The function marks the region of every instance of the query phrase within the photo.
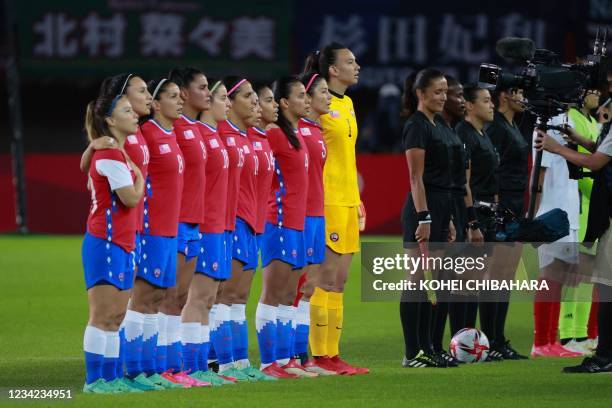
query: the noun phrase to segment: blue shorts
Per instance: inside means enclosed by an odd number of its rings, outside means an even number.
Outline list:
[[[86,233],[82,245],[82,259],[86,288],[88,289],[99,284],[110,284],[120,290],[128,290],[133,287],[135,262],[134,256],[134,252],[126,252],[124,249],[113,243]]]
[[[135,244],[134,254],[135,256],[135,261],[136,265],[140,264],[142,254],[141,237],[141,233],[137,231],[136,233]]]
[[[255,273],[259,264],[261,248],[261,245],[263,234],[257,234],[254,236],[255,248],[255,256],[250,258],[251,259],[250,263],[246,264],[243,269],[244,270],[253,270]]]
[[[243,270],[253,269],[253,267],[246,268],[246,266],[256,265],[258,256],[256,240],[254,232],[248,224],[242,218],[237,218],[235,229],[233,236],[232,259],[236,259],[244,264]]]
[[[163,288],[167,288],[175,286],[176,282],[177,243],[177,237],[169,237],[153,236],[145,234],[141,234],[142,255],[140,264],[138,266],[137,277],[146,281],[152,285]]]
[[[178,223],[177,246],[177,252],[183,254],[188,262],[189,261],[197,257],[200,252],[200,243],[201,237],[199,231],[199,225],[190,223]]]
[[[307,264],[322,264],[325,258],[326,245],[325,218],[321,216],[313,217],[306,216],[305,221],[304,231],[305,251],[305,255]]]
[[[304,267],[306,263],[305,255],[304,236],[303,231],[278,226],[267,222],[265,227],[265,231],[262,238],[261,254],[262,256],[262,267],[266,267],[271,261],[276,259],[292,265],[293,269],[299,269]]]
[[[224,238],[225,261],[225,267],[229,275],[228,279],[231,278],[232,264],[233,237],[234,232],[226,230],[224,233],[225,240]]]
[[[227,270],[226,265],[225,242],[225,233],[202,233],[202,238],[200,242],[200,252],[197,259],[196,266],[196,273],[200,273],[217,280],[227,280],[231,275],[231,269]]]

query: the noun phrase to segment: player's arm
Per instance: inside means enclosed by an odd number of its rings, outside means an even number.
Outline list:
[[[112,191],[116,192],[120,200],[126,207],[133,208],[137,206],[144,192],[144,182],[142,174],[136,165],[132,163],[126,154],[125,157],[135,174],[135,179],[133,182],[127,163],[116,160],[98,160],[96,163],[96,171],[101,175],[106,177],[110,185]]]
[[[469,161],[468,166],[466,170],[466,185],[465,183],[466,194],[464,197],[464,201],[467,211],[467,236],[469,242],[483,242],[484,238],[480,229],[475,226],[479,224],[478,223],[475,210],[473,206],[473,198],[470,185],[471,173],[471,161]]]
[[[425,150],[420,148],[412,148],[405,151],[410,175],[411,192],[417,216],[421,217],[424,214],[428,214],[426,196],[423,180],[425,157]],[[420,242],[429,240],[431,217],[428,215],[426,220],[420,220],[414,237]]]
[[[90,166],[94,151],[99,150],[116,148],[118,147],[116,141],[111,137],[105,136],[93,140],[88,146],[82,155],[80,163],[80,170],[83,172],[87,172]]]

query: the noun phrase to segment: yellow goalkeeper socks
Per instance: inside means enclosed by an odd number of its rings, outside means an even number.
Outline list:
[[[329,292],[317,287],[316,287],[310,299],[310,327],[309,342],[311,350],[313,356],[324,356],[328,355],[327,349],[328,327],[328,298]]]
[[[327,354],[331,357],[339,355],[339,344],[342,331],[343,321],[343,293],[333,292],[329,292],[327,305],[328,319],[327,348]]]

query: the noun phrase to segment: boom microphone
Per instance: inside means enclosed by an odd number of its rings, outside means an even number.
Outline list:
[[[514,60],[524,61],[533,59],[535,51],[535,44],[531,39],[525,38],[507,37],[497,41],[496,46],[496,51],[501,57]]]

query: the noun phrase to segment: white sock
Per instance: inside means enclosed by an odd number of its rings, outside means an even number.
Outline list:
[[[106,349],[106,343],[107,339],[106,332],[100,329],[90,325],[87,325],[84,333],[83,346],[84,351],[88,353],[96,354],[104,356]]]
[[[146,341],[151,338],[155,336],[158,332],[158,314],[144,314],[143,325],[143,341]]]
[[[158,322],[158,335],[157,346],[168,346],[168,329],[167,325],[168,319],[168,315],[160,312],[157,314]]]
[[[309,301],[300,300],[298,304],[295,319],[297,325],[303,325],[310,326],[310,305]]]
[[[257,332],[261,331],[262,328],[268,323],[276,324],[278,308],[275,306],[267,305],[259,302],[256,309],[255,323]],[[271,365],[270,363],[266,364],[262,363],[260,367],[262,370]]]
[[[120,342],[119,331],[105,331],[106,339],[106,344],[104,354],[104,358],[119,358]]]
[[[218,304],[217,307],[215,315],[215,323],[217,329],[223,322],[229,322],[231,318],[231,311],[230,306],[223,304]]]
[[[209,325],[203,325],[202,323],[201,328],[201,343],[205,343],[210,342],[210,329]]]
[[[216,319],[216,315],[218,304],[214,304],[211,309],[209,313],[209,322],[210,330],[213,331],[217,329],[217,326],[215,325]]]
[[[133,341],[139,336],[143,336],[143,327],[144,319],[145,315],[141,313],[130,310],[127,310],[126,315],[124,320],[125,328],[125,335],[126,341]]]
[[[294,321],[295,312],[296,308],[291,305],[279,305],[278,308],[277,320],[284,325],[289,324],[293,325]],[[281,359],[278,359],[277,362],[281,367],[289,363],[290,358],[285,358]]]
[[[201,344],[202,334],[202,325],[198,322],[188,322],[186,323],[182,323],[180,335],[182,344],[184,345],[188,343],[195,344]]]
[[[232,304],[230,310],[230,312],[231,320],[237,322],[245,322],[246,320],[246,305],[244,304]]]
[[[181,316],[167,315],[167,326],[168,344],[170,345],[181,341]]]

